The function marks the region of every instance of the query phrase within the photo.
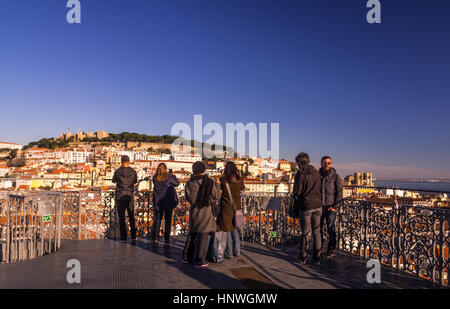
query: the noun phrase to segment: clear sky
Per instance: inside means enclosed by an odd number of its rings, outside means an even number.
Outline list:
[[[193,123],[193,114],[203,114],[203,122],[280,122],[280,156],[290,160],[300,151],[308,152],[315,163],[325,154],[331,155],[342,175],[355,170],[372,171],[378,177],[450,177],[450,0],[381,0],[382,24],[371,25],[366,22],[367,0],[82,0],[82,24],[74,25],[66,23],[66,0],[0,0],[0,101],[1,107],[0,140],[24,144],[45,137],[58,136],[69,128],[72,132],[104,130],[116,133],[124,131],[151,134],[169,134],[173,124],[179,121]]]

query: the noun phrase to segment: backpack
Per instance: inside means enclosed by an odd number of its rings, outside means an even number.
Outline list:
[[[220,215],[221,209],[220,199],[218,200],[216,199],[211,195],[209,199],[210,201],[211,210],[214,217],[218,217]]]

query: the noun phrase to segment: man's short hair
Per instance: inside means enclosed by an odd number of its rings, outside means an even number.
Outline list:
[[[121,158],[121,162],[124,163],[128,163],[130,162],[130,158],[126,155],[123,155]]]
[[[325,157],[324,155],[321,159],[321,164],[322,164],[324,160],[329,159],[331,162],[331,157],[327,155]]]
[[[298,164],[302,166],[304,166],[309,165],[310,161],[309,156],[307,153],[302,152],[298,154],[295,159]]]

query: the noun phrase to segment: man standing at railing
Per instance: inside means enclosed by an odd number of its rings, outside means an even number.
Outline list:
[[[317,265],[320,264],[321,242],[320,222],[322,210],[321,195],[321,181],[319,172],[310,164],[310,160],[308,154],[304,153],[300,153],[296,158],[299,169],[294,178],[294,186],[295,206],[299,211],[299,215],[301,230],[299,262],[305,265],[306,261],[306,252],[312,233],[314,246],[313,257],[313,263]]]
[[[336,254],[336,235],[335,224],[337,213],[337,209],[342,201],[343,195],[343,185],[340,177],[332,166],[331,157],[329,156],[324,156],[321,160],[321,167],[319,171],[321,176],[322,183],[322,187],[321,191],[322,195],[322,206],[323,204],[321,223],[321,231],[323,232],[323,224],[326,219],[328,238],[328,248],[325,257],[330,258],[334,257]],[[323,234],[322,235],[322,245],[323,243]]]
[[[127,225],[125,219],[125,211],[127,211],[130,224],[132,244],[134,244],[136,240],[136,233],[134,213],[134,198],[135,185],[138,183],[136,171],[129,166],[130,160],[128,156],[121,156],[121,162],[122,166],[115,171],[112,182],[116,184],[116,190],[115,195],[117,209],[119,218],[120,234],[120,242],[127,242]]]

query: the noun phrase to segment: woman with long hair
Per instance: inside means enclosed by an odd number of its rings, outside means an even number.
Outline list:
[[[153,178],[153,203],[154,213],[153,224],[151,234],[151,239],[156,242],[159,242],[160,227],[163,216],[165,222],[164,233],[164,238],[166,243],[170,243],[170,239],[173,209],[178,205],[178,200],[175,188],[179,185],[179,182],[175,175],[174,175],[169,172],[165,163],[160,163]]]
[[[238,228],[234,224],[235,210],[241,210],[241,203],[240,192],[245,189],[244,183],[239,171],[233,161],[226,162],[226,166],[220,179],[222,195],[221,196],[221,212],[217,219],[217,223],[219,231],[219,241],[226,242],[226,246],[218,246],[221,248],[225,248],[224,252],[218,252],[218,258],[221,259],[222,257],[231,259],[234,256],[240,256],[240,233]],[[234,202],[235,209],[234,210],[233,203]],[[229,193],[229,192],[231,192],[231,197]]]

